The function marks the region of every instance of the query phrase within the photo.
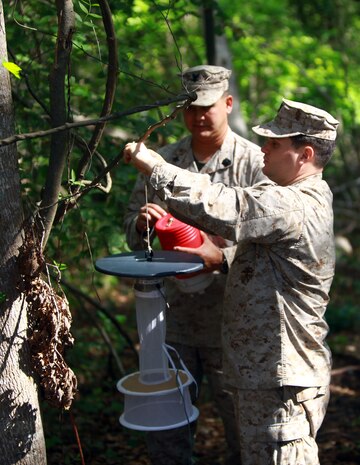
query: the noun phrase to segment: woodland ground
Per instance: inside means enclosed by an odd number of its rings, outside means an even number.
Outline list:
[[[122,412],[122,398],[116,387],[117,376],[113,372],[112,365],[108,360],[106,353],[102,354],[96,343],[92,343],[87,330],[83,327],[83,332],[78,335],[78,346],[81,346],[81,337],[87,336],[86,350],[82,355],[82,363],[73,361],[72,366],[78,377],[79,393],[70,411],[62,413],[44,404],[43,413],[48,455],[48,465],[149,465],[144,442],[143,433],[123,428],[117,420]],[[360,463],[360,336],[346,333],[337,334],[332,345],[334,360],[331,387],[331,399],[325,420],[318,434],[318,442],[321,465],[354,465]],[[210,400],[208,390],[205,384],[198,405],[200,413],[195,451],[196,465],[223,465],[226,447],[222,425],[217,413]],[[134,356],[125,349],[121,356],[124,364],[134,365],[130,372],[139,370],[134,363]],[[135,325],[130,339],[137,341]]]
[[[81,386],[81,397],[96,396],[82,403],[82,410],[76,401],[71,412],[54,416],[54,411],[49,412],[49,408],[45,409],[44,417],[48,440],[48,465],[76,464],[97,465],[146,465],[150,463],[147,458],[142,433],[125,429],[118,422],[118,416],[121,412],[120,394],[107,383],[108,389],[99,389],[89,386]],[[344,354],[334,356],[334,367],[331,388],[331,399],[326,418],[318,436],[321,465],[354,465],[360,463],[360,359]],[[212,403],[205,398],[199,402],[200,414],[195,453],[196,463],[200,465],[223,465],[226,448],[222,425]],[[83,454],[83,462],[77,442],[74,427],[74,422],[79,435]]]

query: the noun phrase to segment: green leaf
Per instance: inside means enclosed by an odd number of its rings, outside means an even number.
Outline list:
[[[63,271],[67,269],[67,265],[64,263],[59,263],[54,260],[53,261],[54,265],[61,271]]]
[[[4,292],[0,292],[0,303],[1,303],[5,302],[6,298],[6,294]]]
[[[101,15],[93,13],[89,13],[89,17],[90,16],[97,19],[101,19],[102,17]]]
[[[86,5],[84,5],[80,2],[79,1],[79,6],[82,11],[86,14],[90,13],[89,12],[89,10],[84,6]]]
[[[22,70],[19,66],[12,62],[9,62],[3,61],[2,64],[5,68],[17,78],[20,79],[20,71]]]

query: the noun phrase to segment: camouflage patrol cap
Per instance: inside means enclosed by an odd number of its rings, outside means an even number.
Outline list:
[[[185,70],[181,76],[184,89],[189,92],[195,91],[197,95],[197,99],[191,104],[198,106],[208,106],[212,105],[218,101],[229,87],[229,78],[232,71],[220,66],[204,65],[200,65]]]
[[[252,130],[259,135],[271,138],[281,138],[299,135],[306,135],[321,139],[332,140],[336,140],[336,132],[339,122],[333,117],[325,111],[310,105],[285,99],[284,98],[275,118],[270,122],[253,127]]]

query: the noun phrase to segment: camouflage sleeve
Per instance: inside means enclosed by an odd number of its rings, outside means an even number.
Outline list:
[[[237,187],[227,187],[219,183],[212,184],[208,176],[196,173],[190,173],[168,164],[155,166],[150,179],[150,183],[172,210],[179,212],[199,228],[233,241],[250,240],[254,242],[269,243],[291,238],[298,238],[301,233],[303,223],[304,209],[300,196],[291,188],[281,187],[269,182],[264,181],[252,187],[243,188]]]

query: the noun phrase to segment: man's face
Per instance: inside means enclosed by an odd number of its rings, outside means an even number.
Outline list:
[[[207,140],[222,135],[227,130],[228,122],[228,114],[230,114],[232,109],[232,96],[226,96],[218,100],[215,104],[207,107],[192,105],[184,111],[184,121],[187,128],[194,138]]]
[[[263,145],[261,149],[264,154],[264,166],[262,170],[264,174],[273,181],[282,186],[291,184],[296,179],[298,175],[299,166],[298,162],[301,157],[302,148],[297,148],[293,147],[290,137],[285,138],[271,138],[267,139],[265,145]]]

